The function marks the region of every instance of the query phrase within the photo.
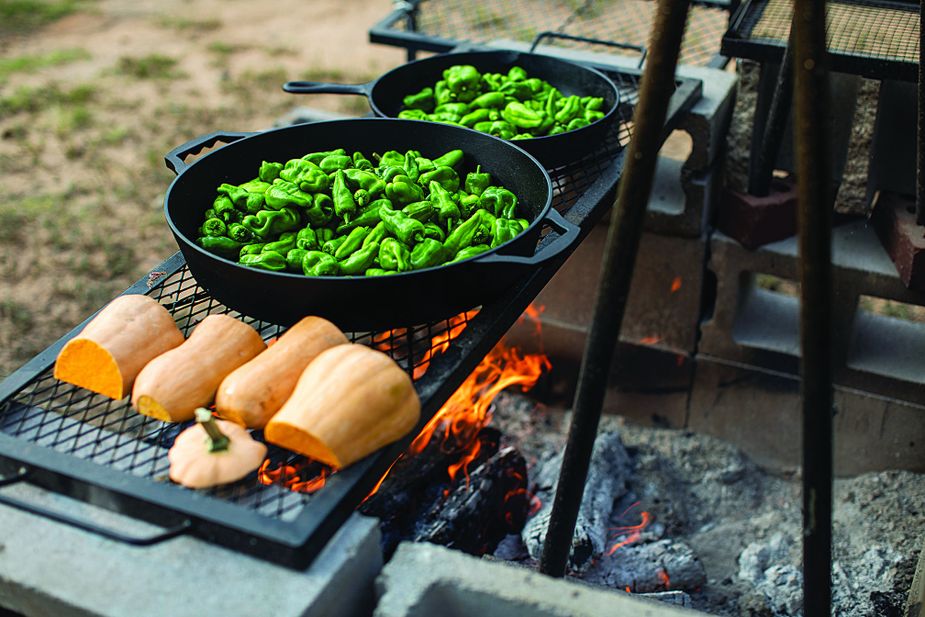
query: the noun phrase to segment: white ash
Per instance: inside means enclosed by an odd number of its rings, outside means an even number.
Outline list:
[[[742,452],[721,440],[687,431],[633,426],[612,415],[601,419],[601,431],[618,430],[634,467],[626,494],[615,506],[618,515],[635,500],[655,518],[638,542],[668,539],[687,544],[702,564],[708,577],[702,588],[690,592],[694,608],[718,616],[773,617],[767,596],[737,575],[743,567],[738,558],[751,543],[769,544],[778,532],[790,540],[787,556],[767,562],[761,574],[786,586],[790,574],[800,571],[801,487],[798,472],[770,474],[757,467]],[[883,471],[835,481],[834,492],[833,593],[835,614],[846,617],[890,617],[901,614],[917,561],[925,518],[925,475],[904,471]],[[521,395],[503,392],[496,400],[497,410],[492,424],[518,445],[528,462],[532,479],[535,462],[563,449],[570,419],[569,413],[547,408]],[[780,566],[768,574],[764,572],[773,566]]]

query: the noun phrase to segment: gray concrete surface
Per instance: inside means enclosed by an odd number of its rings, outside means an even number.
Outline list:
[[[435,545],[402,543],[375,583],[380,596],[374,617],[470,617],[476,615],[490,615],[494,617],[598,617],[691,617],[705,614],[638,598],[626,593],[548,577],[524,568],[477,558]]]
[[[29,616],[192,617],[254,615],[280,617],[295,616],[357,617],[370,614],[374,603],[373,580],[382,567],[377,520],[354,514],[307,570],[298,572],[188,537],[179,537],[151,547],[133,547],[5,506],[0,506],[0,606]],[[27,485],[2,488],[4,494],[61,511],[86,517],[128,534],[151,534],[155,527]]]

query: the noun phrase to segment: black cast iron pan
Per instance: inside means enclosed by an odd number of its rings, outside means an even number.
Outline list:
[[[551,209],[552,187],[548,174],[535,159],[508,141],[468,129],[443,124],[394,119],[368,118],[302,124],[258,133],[215,133],[195,139],[173,150],[165,157],[167,166],[178,174],[165,196],[165,217],[196,281],[223,304],[250,316],[281,325],[290,325],[306,315],[321,315],[349,331],[365,331],[423,323],[452,316],[496,298],[537,266],[556,257],[576,240],[580,230]],[[467,168],[477,163],[518,196],[522,215],[531,221],[530,226],[513,240],[471,259],[444,266],[380,277],[313,277],[248,268],[203,250],[193,242],[204,212],[216,197],[216,188],[223,182],[238,184],[254,178],[262,160],[284,162],[313,151],[340,147],[370,155],[388,150],[418,149],[426,157],[435,157],[457,147],[465,151]],[[183,158],[219,142],[231,142],[187,165]],[[549,225],[560,235],[536,251],[542,229]]]
[[[350,85],[291,80],[282,86],[285,91],[298,94],[329,93],[362,95],[367,97],[372,110],[378,116],[395,118],[401,110],[403,98],[439,81],[444,70],[452,65],[467,64],[474,66],[481,72],[506,72],[515,64],[525,69],[530,76],[545,80],[566,95],[595,96],[604,98],[604,118],[583,128],[554,135],[516,141],[517,145],[535,157],[549,170],[579,158],[597,146],[606,136],[617,116],[619,93],[613,82],[597,70],[555,57],[523,52],[503,50],[497,51],[447,53],[408,63],[391,70],[374,80],[364,84]]]

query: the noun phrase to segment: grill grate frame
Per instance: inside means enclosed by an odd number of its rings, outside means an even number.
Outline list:
[[[828,0],[827,5],[826,42],[831,70],[876,79],[892,78],[916,82],[919,56],[920,24],[918,5],[887,0]],[[723,54],[765,62],[780,62],[788,38],[792,16],[792,0],[750,0],[742,5],[729,30],[723,38],[722,48]]]
[[[170,424],[133,413],[127,400],[115,401],[54,379],[51,367],[60,348],[83,328],[84,322],[0,383],[0,470],[9,478],[10,470],[27,469],[31,483],[161,525],[178,522],[200,537],[294,568],[308,564],[345,519],[350,515],[394,459],[417,433],[328,478],[327,485],[314,494],[295,493],[281,485],[292,477],[284,475],[271,485],[261,484],[255,472],[237,483],[205,491],[192,491],[168,482],[166,451],[188,423]],[[557,270],[562,261],[533,272],[521,287],[473,316],[456,317],[466,324],[455,345],[455,353],[427,358],[434,339],[462,322],[449,319],[385,331],[347,333],[352,342],[385,347],[396,362],[412,376],[429,359],[429,368],[414,381],[422,402],[421,429]],[[639,73],[598,66],[621,88],[620,118],[599,148],[579,160],[550,171],[554,189],[553,206],[587,233],[612,195],[622,169],[623,148],[631,139],[633,107],[638,96]],[[279,326],[244,316],[222,305],[197,284],[178,252],[124,293],[146,293],[167,307],[185,335],[208,314],[229,313],[254,326],[266,341],[283,333]],[[680,79],[670,115],[669,128],[699,96],[700,82]],[[269,444],[270,469],[286,465],[303,467],[306,459]]]
[[[395,14],[370,30],[372,42],[431,51],[446,51],[462,43],[487,44],[496,41],[532,42],[539,33],[549,31],[631,45],[646,46],[654,18],[654,3],[648,0],[515,0],[504,2],[481,0],[458,2],[451,0],[419,0],[411,3],[413,28],[402,15]],[[699,2],[691,7],[681,51],[680,63],[706,66],[719,52],[721,38],[728,25],[728,2]],[[582,42],[556,40],[556,46],[587,51],[601,50],[600,46]],[[636,56],[636,51],[607,48],[608,53]]]

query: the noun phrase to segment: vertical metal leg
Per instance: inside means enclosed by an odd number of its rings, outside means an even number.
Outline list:
[[[757,150],[757,159],[749,168],[749,194],[760,197],[767,196],[770,190],[775,165],[782,141],[792,102],[793,92],[793,28],[781,62],[768,114]]]
[[[825,3],[817,0],[796,0],[794,8],[795,58],[794,136],[796,155],[801,294],[800,315],[803,433],[803,540],[804,616],[809,617],[829,617],[831,613],[832,478],[832,307],[831,239],[832,201],[830,175],[830,156],[826,132],[828,77],[825,38]]]
[[[925,69],[923,65],[925,61],[925,0],[920,3],[920,60],[918,66],[917,101],[917,144],[916,179],[916,221],[918,225],[925,225]]]
[[[627,161],[611,220],[605,247],[594,316],[584,353],[573,409],[573,415],[547,534],[540,562],[540,572],[560,578],[565,573],[576,521],[582,499],[593,445],[597,432],[611,361],[618,339],[651,188],[669,102],[675,88],[674,77],[690,0],[659,0],[653,30],[649,57],[642,77],[639,100],[634,117],[635,131],[627,153]]]

